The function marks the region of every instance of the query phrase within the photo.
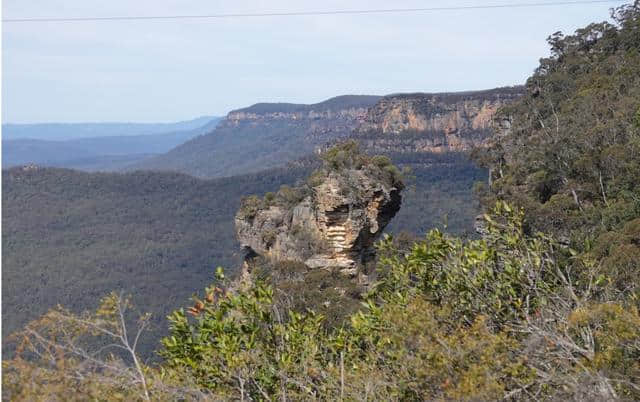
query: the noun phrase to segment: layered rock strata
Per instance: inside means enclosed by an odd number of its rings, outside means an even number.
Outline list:
[[[399,209],[401,202],[400,189],[383,183],[370,175],[364,170],[351,170],[328,174],[321,183],[310,189],[310,193],[294,205],[290,206],[272,205],[247,213],[240,210],[235,219],[237,236],[241,243],[249,252],[282,261],[291,261],[302,262],[310,268],[339,268],[347,273],[355,273],[357,266],[372,256],[372,245]]]
[[[522,96],[525,90],[521,87],[507,87],[483,91],[430,94],[421,93],[390,95],[384,97],[368,110],[367,115],[357,131],[368,149],[376,152],[393,150],[395,152],[452,152],[467,151],[475,147],[484,145],[489,137],[494,124],[493,117],[498,109]]]

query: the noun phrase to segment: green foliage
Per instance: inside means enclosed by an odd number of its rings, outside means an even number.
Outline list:
[[[256,195],[252,195],[245,197],[241,200],[237,215],[240,217],[250,219],[254,217],[260,210],[269,208],[273,206],[277,206],[289,208],[297,204],[310,194],[310,189],[306,186],[299,186],[293,187],[283,184],[277,192],[267,192],[262,199]]]
[[[308,187],[304,186],[291,187],[286,185],[282,185],[277,193],[276,198],[276,204],[287,207],[291,207],[297,204],[310,194],[310,190]]]
[[[362,308],[361,302],[366,291],[365,286],[347,278],[339,270],[311,269],[302,263],[290,262],[280,262],[262,258],[256,258],[250,263],[253,276],[271,286],[274,291],[274,303],[281,309],[285,310],[289,309],[299,313],[304,313],[310,310],[317,312],[325,317],[323,321],[323,328],[330,329],[343,325],[354,312]]]
[[[347,374],[350,396],[357,398],[367,387],[375,398],[381,400],[499,400],[518,383],[530,383],[535,373],[525,365],[524,357],[517,355],[518,343],[505,332],[493,332],[480,315],[470,326],[456,324],[447,309],[431,305],[423,295],[417,294],[407,298],[403,304],[390,304],[382,308],[375,318],[367,314],[354,317],[352,341],[357,343],[351,346],[349,355],[353,360],[353,368]]]
[[[388,186],[395,187],[400,189],[404,188],[403,176],[399,169],[394,165],[389,157],[381,155],[369,156],[362,152],[357,141],[353,140],[348,140],[332,147],[325,151],[320,157],[323,161],[323,170],[325,175],[332,172],[337,172],[345,170],[364,170],[369,174],[379,179]]]
[[[217,299],[205,304],[195,321],[191,324],[182,310],[174,312],[169,318],[171,325],[171,335],[163,340],[163,354],[169,369],[177,369],[184,375],[194,377],[199,386],[215,392],[220,396],[232,397],[237,392],[259,399],[265,395],[275,395],[281,387],[292,388],[304,394],[304,390],[291,379],[309,374],[299,369],[314,362],[320,352],[317,340],[320,332],[322,317],[314,314],[300,314],[292,311],[282,312],[272,309],[273,293],[271,288],[259,282],[245,290],[235,293],[228,292],[220,295]],[[215,289],[207,289],[210,294]]]
[[[289,209],[313,194],[314,188],[320,185],[333,173],[344,173],[348,171],[363,171],[370,177],[380,180],[382,184],[399,189],[404,188],[404,177],[401,171],[393,165],[390,158],[380,155],[371,157],[362,152],[357,142],[352,139],[338,144],[328,149],[319,156],[323,163],[321,168],[314,171],[305,182],[293,187],[286,185],[282,185],[277,193],[267,193],[262,199],[254,195],[243,198],[237,216],[252,219],[259,210],[276,206]],[[358,193],[361,189],[360,184],[356,179],[352,183],[345,179],[347,185],[341,190],[346,194]],[[353,178],[346,173],[346,179]]]
[[[264,202],[268,205],[270,205],[274,203],[276,198],[276,194],[272,192],[267,192],[264,197]]]
[[[391,160],[388,156],[380,155],[375,155],[371,160],[371,161],[376,167],[380,168],[384,168],[392,165],[392,161]]]
[[[525,237],[522,228],[523,210],[515,210],[503,203],[498,203],[491,216],[486,214],[485,219],[488,223],[488,234],[481,239],[465,243],[459,239],[451,238],[438,230],[432,230],[424,241],[416,242],[408,253],[402,254],[395,248],[392,237],[387,236],[378,246],[382,254],[380,261],[384,268],[383,275],[392,279],[384,281],[374,289],[373,294],[384,299],[391,297],[406,297],[406,292],[418,290],[429,295],[430,302],[447,307],[460,320],[470,325],[479,314],[485,314],[493,325],[500,327],[514,320],[521,319],[545,303],[545,295],[558,284],[554,277],[557,261],[554,254],[554,244],[551,239],[541,234],[534,237]]]
[[[263,206],[262,200],[258,197],[254,195],[250,195],[242,199],[240,207],[238,211],[239,216],[249,218],[254,217],[257,213]],[[273,201],[273,197],[270,196],[266,202],[269,203]],[[272,192],[268,194],[273,194]]]
[[[595,240],[589,255],[601,262],[602,268],[602,272],[607,275],[615,290],[620,293],[619,297],[628,297],[640,304],[640,217],[628,222],[619,231],[611,231],[603,233]]]
[[[638,129],[640,129],[640,108],[638,108],[638,109],[635,116],[634,121],[634,126]]]
[[[322,154],[321,158],[324,162],[326,168],[328,169],[337,171],[345,169],[361,169],[367,162],[366,158],[361,154],[358,143],[356,141],[350,140],[329,149]]]

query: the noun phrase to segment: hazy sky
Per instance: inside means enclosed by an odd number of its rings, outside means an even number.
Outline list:
[[[556,31],[570,32],[589,23],[608,19],[608,9],[623,2],[614,3],[533,8],[500,9],[361,15],[308,16],[198,20],[85,22],[63,23],[4,23],[2,29],[2,122],[169,121],[187,119],[202,115],[225,115],[229,110],[264,101],[312,103],[341,94],[385,94],[397,92],[427,92],[481,89],[522,83],[536,66],[539,58],[548,54],[545,38]],[[3,18],[202,14],[461,6],[484,4],[528,3],[532,0],[449,0],[321,1],[111,0],[2,0]]]

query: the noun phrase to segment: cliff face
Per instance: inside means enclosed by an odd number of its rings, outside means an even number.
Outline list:
[[[519,98],[523,93],[523,87],[509,87],[485,91],[435,94],[403,94],[386,96],[369,109],[363,123],[359,126],[358,133],[367,147],[376,151],[392,150],[398,152],[433,152],[466,151],[476,146],[483,146],[489,137],[493,123],[492,119],[498,108]]]
[[[177,171],[204,178],[222,177],[257,172],[265,169],[283,166],[330,144],[349,138],[357,139],[368,152],[389,154],[408,153],[435,153],[466,151],[475,146],[483,145],[490,134],[492,117],[499,107],[518,98],[524,90],[520,87],[471,92],[428,94],[401,94],[382,97],[354,95],[339,96],[316,104],[262,103],[230,112],[210,133],[195,138],[162,155],[150,158],[132,166],[131,169]]]
[[[274,202],[251,207],[245,204],[235,218],[237,238],[249,252],[277,260],[302,262],[310,268],[323,268],[336,267],[353,274],[359,264],[367,261],[372,255],[372,246],[383,230],[400,208],[401,200],[400,192],[402,185],[391,180],[381,180],[374,166],[357,169],[345,169],[323,175],[319,183],[305,191],[296,189],[299,200],[285,204]]]
[[[278,126],[285,124],[291,129],[298,129],[298,137],[316,145],[347,136],[355,129],[364,123],[370,107],[381,98],[377,96],[368,96],[347,95],[337,97],[315,104],[309,105],[282,103],[261,103],[242,109],[230,112],[227,116],[218,126],[223,129],[236,129],[240,127],[254,127],[268,130],[272,126]]]

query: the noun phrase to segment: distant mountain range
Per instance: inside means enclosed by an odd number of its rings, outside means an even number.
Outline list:
[[[146,135],[191,130],[199,128],[217,118],[213,116],[203,116],[191,120],[168,123],[136,123],[120,122],[98,123],[47,123],[25,124],[2,124],[2,140],[27,139],[58,140],[66,140],[84,138]]]
[[[270,168],[280,167],[347,137],[355,137],[371,152],[387,154],[421,152],[434,153],[463,152],[482,144],[489,135],[493,115],[498,108],[522,95],[524,88],[516,86],[488,90],[451,93],[432,93],[395,94],[386,96],[354,95],[338,96],[316,104],[260,103],[230,112],[225,118],[204,117],[189,121],[169,124],[128,124],[124,123],[4,125],[3,168],[32,163],[43,166],[63,167],[91,171],[124,171],[147,170],[179,172],[202,178],[216,178],[256,172]],[[95,136],[95,134],[118,133],[110,136]],[[67,140],[50,140],[66,136]],[[180,130],[156,132],[171,128]]]
[[[195,137],[214,130],[220,118],[214,117],[203,117],[191,121],[168,124],[137,124],[119,123],[3,125],[2,166],[7,167],[29,164],[35,164],[43,166],[63,167],[89,171],[114,171],[157,154],[162,154]],[[51,140],[46,138],[59,138],[65,136],[71,138]],[[94,134],[107,134],[107,136],[94,136]],[[82,138],[75,138],[79,135],[87,135]]]

